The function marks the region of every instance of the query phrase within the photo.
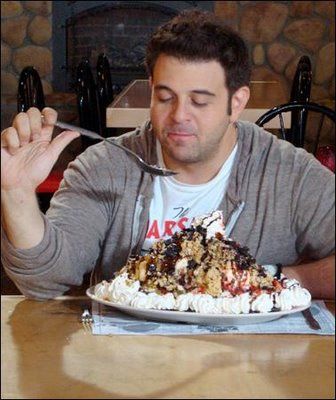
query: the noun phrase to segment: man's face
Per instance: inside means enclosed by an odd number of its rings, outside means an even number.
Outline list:
[[[224,71],[218,61],[201,61],[197,62],[181,61],[174,57],[161,54],[155,65],[152,78],[151,119],[154,132],[161,144],[164,158],[167,166],[171,160],[175,163],[192,163],[205,162],[211,159],[214,155],[223,150],[225,134],[229,125],[230,118],[227,113],[229,93],[226,87]]]

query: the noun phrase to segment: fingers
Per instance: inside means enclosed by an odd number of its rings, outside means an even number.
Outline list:
[[[41,138],[42,122],[41,115],[40,111],[37,108],[33,107],[28,109],[26,113],[30,127],[30,136],[31,140],[36,140]]]
[[[12,125],[15,130],[16,130],[18,137],[18,138],[20,145],[22,145],[26,144],[30,141],[31,135],[30,123],[29,121],[28,114],[22,112],[18,114],[17,114],[14,120]]]
[[[10,127],[6,129],[1,133],[1,148],[5,147],[10,154],[15,154],[20,147],[20,142],[17,133],[16,129],[12,127]]]
[[[44,118],[44,124],[49,125],[54,125],[57,119],[57,111],[49,107],[45,107],[42,111],[42,114]]]
[[[59,156],[64,149],[71,141],[80,136],[79,132],[73,131],[65,131],[60,134],[50,143],[49,150],[52,154],[55,162]]]
[[[1,134],[1,147],[6,147],[8,152],[11,154],[15,154],[18,149],[32,141],[39,140],[45,140],[49,141],[51,140],[54,124],[57,118],[57,112],[51,108],[44,108],[42,113],[36,108],[32,106],[26,113],[22,112],[16,115],[13,121],[12,127],[5,129]],[[43,122],[42,120],[42,116],[43,114]]]
[[[43,121],[43,125],[42,134],[44,138],[50,140],[52,136],[54,125],[57,119],[57,111],[49,107],[45,107],[42,111]]]
[[[33,107],[27,110],[27,114],[29,119],[31,134],[31,140],[36,140],[41,139],[51,141],[54,125],[57,119],[57,113],[53,108],[46,107],[40,112],[37,108]]]

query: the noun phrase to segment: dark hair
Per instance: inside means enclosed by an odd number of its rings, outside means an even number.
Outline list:
[[[242,38],[236,33],[228,27],[224,25],[222,21],[212,13],[193,9],[184,11],[160,27],[153,35],[147,46],[146,57],[145,62],[149,75],[152,76],[154,67],[159,55],[163,53],[181,59],[192,61],[206,61],[217,60],[221,65],[225,73],[226,81],[230,99],[233,93],[242,86],[248,86],[250,81],[251,69],[248,50]]]

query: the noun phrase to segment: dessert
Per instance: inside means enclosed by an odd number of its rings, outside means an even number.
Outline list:
[[[216,211],[211,214],[194,219],[190,227],[174,234],[170,239],[157,241],[145,256],[131,257],[123,268],[115,274],[115,278],[108,282],[104,281],[95,286],[95,296],[101,299],[138,308],[167,310],[190,311],[207,314],[229,314],[266,313],[274,311],[289,310],[294,307],[308,305],[311,299],[310,293],[299,285],[299,281],[287,279],[283,274],[280,279],[274,277],[250,255],[249,250],[226,236],[221,211]]]

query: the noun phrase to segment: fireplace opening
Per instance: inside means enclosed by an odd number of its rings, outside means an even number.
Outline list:
[[[213,9],[213,2],[205,1],[115,1],[69,1],[65,2],[53,2],[53,47],[54,51],[53,70],[53,86],[56,91],[75,92],[76,66],[84,59],[88,59],[95,76],[97,58],[100,53],[105,53],[109,59],[114,93],[119,93],[132,79],[143,79],[148,77],[144,65],[145,50],[148,39],[154,30],[177,14],[183,9],[190,8],[199,8],[209,10]]]

